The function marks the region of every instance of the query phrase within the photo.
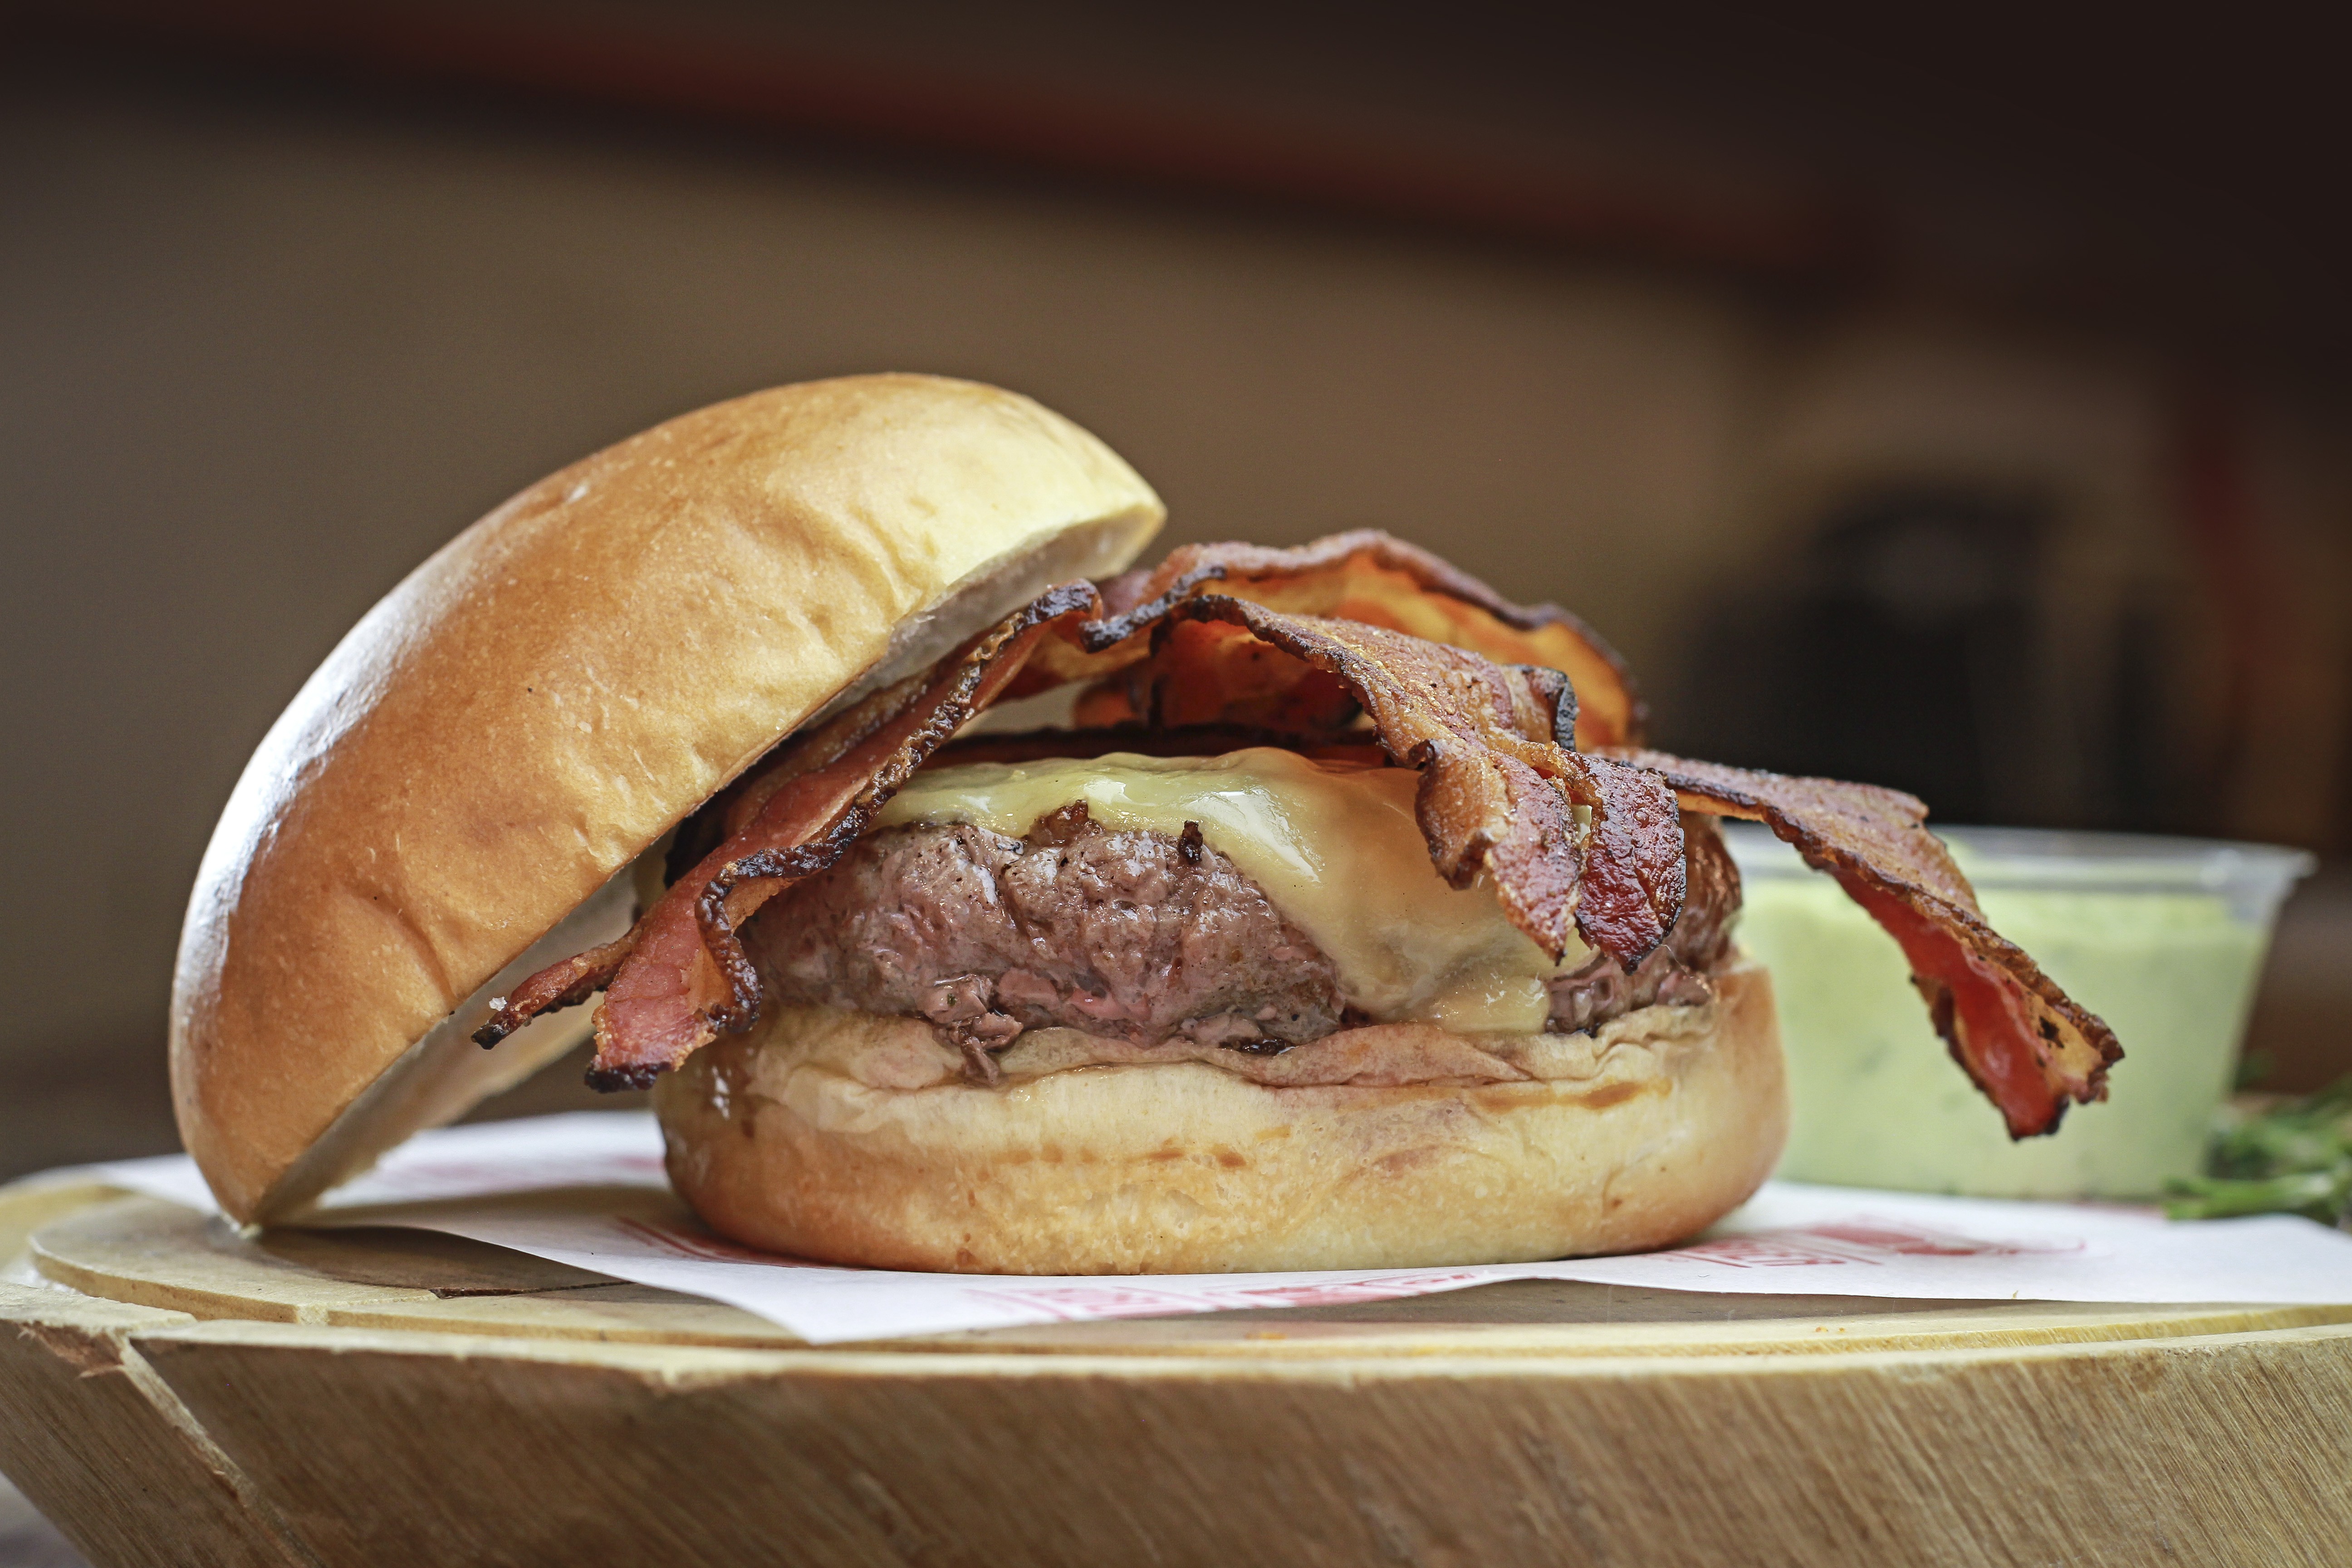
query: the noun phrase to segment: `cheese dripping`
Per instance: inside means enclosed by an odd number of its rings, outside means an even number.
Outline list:
[[[1197,822],[1204,843],[1230,858],[1334,962],[1345,1001],[1378,1021],[1430,1021],[1461,1032],[1541,1030],[1549,1011],[1549,977],[1581,966],[1591,953],[1572,937],[1559,966],[1507,921],[1484,875],[1465,889],[1451,889],[1436,872],[1414,816],[1416,771],[1318,762],[1276,748],[1252,748],[1213,758],[1157,758],[1118,752],[1092,759],[941,766],[920,773],[886,805],[877,826],[965,824],[1018,838],[1046,814],[1077,800],[1108,830],[1145,829],[1178,836],[1187,821]]]

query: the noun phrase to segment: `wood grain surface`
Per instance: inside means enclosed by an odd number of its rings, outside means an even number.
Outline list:
[[[2335,1563],[2352,1559],[2352,1309],[1952,1303],[1714,1296],[1534,1281],[1358,1307],[1064,1325],[814,1349],[749,1314],[449,1238],[406,1232],[237,1234],[165,1204],[90,1191],[26,1220],[25,1200],[0,1192],[0,1240],[30,1232],[8,1310],[37,1296],[140,1366],[142,1378],[82,1379],[37,1335],[0,1347],[0,1464],[101,1563],[162,1562],[1091,1564],[1115,1563],[1753,1564]],[[211,1488],[213,1512],[169,1528],[225,1543],[212,1557],[148,1552],[162,1516],[126,1508],[109,1473],[174,1500]]]
[[[14,1285],[0,1285],[0,1469],[93,1563],[203,1564],[231,1568],[280,1568],[310,1561],[249,1484],[153,1373],[131,1342],[138,1332],[192,1325],[186,1315]]]

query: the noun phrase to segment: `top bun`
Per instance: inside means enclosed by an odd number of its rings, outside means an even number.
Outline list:
[[[183,1138],[226,1212],[241,1221],[289,1214],[417,1129],[448,1120],[566,1049],[585,1028],[581,1013],[551,1016],[486,1053],[461,1032],[469,1005],[542,963],[626,929],[631,862],[776,742],[829,705],[919,668],[1054,583],[1117,571],[1133,558],[1164,516],[1151,489],[1100,440],[1028,399],[984,385],[919,375],[879,375],[788,385],[691,413],[606,449],[526,489],[433,555],[363,617],[296,696],[247,764],[203,858],[178,953],[170,1030],[174,1104]]]

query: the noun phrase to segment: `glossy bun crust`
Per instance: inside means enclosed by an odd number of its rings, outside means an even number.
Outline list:
[[[765,1030],[707,1046],[656,1090],[675,1186],[715,1230],[752,1246],[813,1259],[894,1268],[1013,1274],[1179,1273],[1463,1265],[1640,1250],[1683,1239],[1734,1207],[1762,1184],[1780,1155],[1788,1121],[1784,1073],[1767,974],[1745,966],[1718,975],[1710,1005],[1646,1008],[1601,1026],[1581,1060],[1559,1076],[1520,1081],[1264,1084],[1203,1062],[1083,1067],[989,1088],[906,1072],[923,1047],[920,1022],[790,1011]]]
[[[1158,526],[1162,510],[1149,487],[1101,441],[1024,397],[968,382],[882,374],[781,387],[688,414],[596,454],[526,489],[436,552],[363,617],[297,696],[247,764],[199,869],[176,969],[170,1051],[182,1136],[227,1211],[239,1220],[285,1212],[419,1126],[447,1119],[570,1041],[549,1034],[483,1054],[447,1025],[535,942],[731,778],[847,687],[928,661],[1049,584],[1121,567]]]

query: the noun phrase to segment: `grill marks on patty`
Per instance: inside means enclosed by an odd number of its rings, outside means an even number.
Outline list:
[[[777,998],[877,1014],[926,1016],[964,1055],[970,1078],[996,1081],[993,1055],[1030,1028],[1062,1026],[1151,1046],[1172,1037],[1252,1052],[1278,1051],[1364,1020],[1348,1009],[1332,961],[1275,909],[1258,885],[1188,824],[1181,835],[1104,828],[1077,802],[1038,821],[1022,839],[964,825],[897,827],[865,837],[836,865],[780,896],[743,933]],[[1739,880],[1710,818],[1685,819],[1689,894],[1667,940],[1630,975],[1604,953],[1552,984],[1550,1029],[1574,1032],[1653,1004],[1699,1005],[1713,995],[1705,975],[1726,957]]]

